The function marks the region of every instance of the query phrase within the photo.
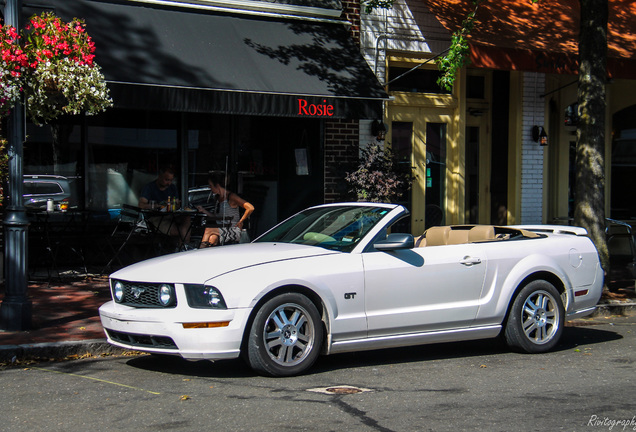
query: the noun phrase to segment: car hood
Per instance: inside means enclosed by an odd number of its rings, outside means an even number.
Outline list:
[[[147,260],[131,265],[114,273],[109,277],[131,281],[156,282],[195,283],[202,283],[216,276],[243,268],[272,262],[341,253],[314,246],[279,243],[248,243],[201,249],[192,251],[176,253]]]

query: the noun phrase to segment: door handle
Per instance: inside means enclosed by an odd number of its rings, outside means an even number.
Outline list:
[[[481,259],[477,257],[474,257],[466,256],[459,262],[462,264],[469,267],[481,263]]]

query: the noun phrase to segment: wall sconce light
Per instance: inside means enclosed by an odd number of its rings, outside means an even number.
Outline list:
[[[379,120],[376,120],[372,122],[371,127],[371,133],[376,137],[377,141],[383,141],[385,138],[386,133],[387,129],[385,124]]]
[[[543,146],[547,146],[548,144],[548,137],[546,132],[544,128],[540,126],[533,126],[532,133],[532,139],[540,145]]]

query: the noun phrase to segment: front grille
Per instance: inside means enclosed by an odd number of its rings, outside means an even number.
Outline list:
[[[121,303],[128,306],[143,308],[162,308],[166,307],[161,304],[159,298],[159,289],[162,284],[154,283],[144,283],[134,282],[120,281],[124,287],[124,297]],[[169,307],[176,307],[176,298]]]
[[[171,338],[166,336],[144,335],[121,332],[113,330],[106,329],[108,336],[114,341],[133,346],[143,348],[177,349],[177,346]]]

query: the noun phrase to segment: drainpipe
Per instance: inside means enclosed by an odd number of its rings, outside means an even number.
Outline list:
[[[9,177],[8,190],[9,204],[6,208],[4,223],[4,256],[5,296],[0,306],[0,328],[11,331],[29,330],[32,325],[32,304],[27,295],[27,233],[29,224],[22,198],[23,194],[23,144],[25,137],[25,115],[22,103],[17,103],[10,114],[8,121],[8,133]],[[19,22],[22,0],[6,0],[5,11],[5,23],[19,29]]]
[[[376,37],[375,44],[374,66],[374,74],[377,78],[378,70],[378,66],[380,49],[379,45],[381,40],[387,41],[389,35],[385,34],[381,34]]]

